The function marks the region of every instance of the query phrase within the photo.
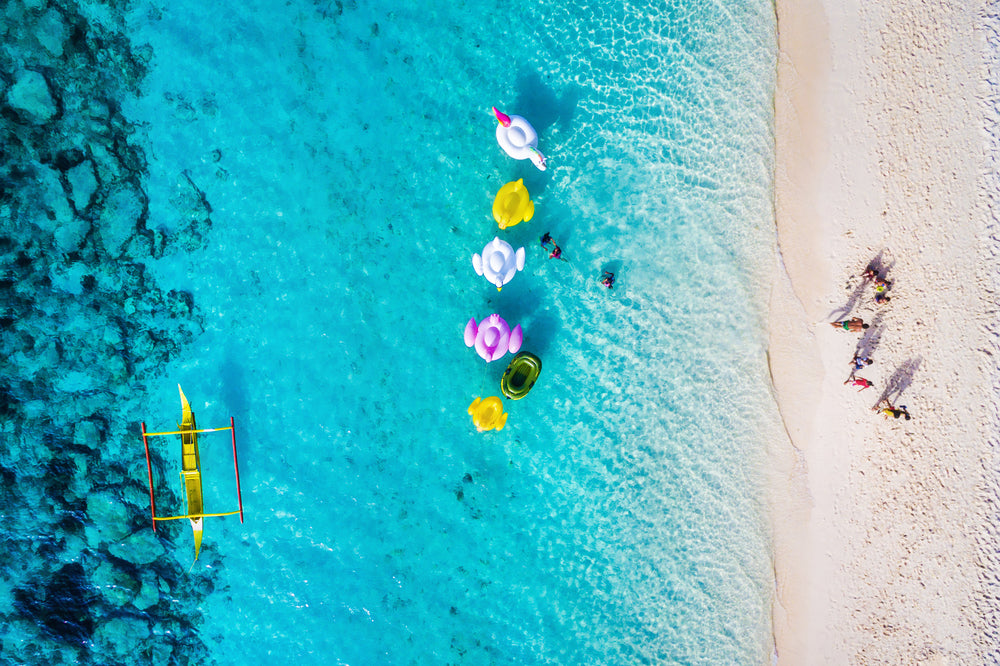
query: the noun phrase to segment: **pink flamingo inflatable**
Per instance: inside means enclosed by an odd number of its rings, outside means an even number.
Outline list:
[[[520,324],[512,330],[504,319],[498,314],[492,314],[485,318],[477,325],[474,318],[470,319],[465,328],[464,335],[465,344],[469,347],[474,347],[479,355],[487,362],[499,359],[507,352],[515,353],[520,349],[523,339],[523,334]]]

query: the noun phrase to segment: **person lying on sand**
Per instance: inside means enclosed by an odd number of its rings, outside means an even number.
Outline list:
[[[846,331],[855,332],[861,332],[861,331],[869,328],[869,324],[864,323],[862,319],[858,317],[854,317],[849,320],[845,320],[836,322],[831,322],[831,326],[839,329],[841,328]]]

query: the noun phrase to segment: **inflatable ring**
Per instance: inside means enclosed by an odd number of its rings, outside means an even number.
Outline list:
[[[526,119],[517,115],[508,116],[493,107],[493,111],[499,122],[496,132],[497,141],[501,148],[511,157],[518,160],[529,159],[539,170],[546,171],[546,159],[537,148],[538,138],[537,133]]]
[[[518,400],[526,396],[536,382],[541,370],[541,360],[535,355],[529,352],[523,351],[516,354],[503,374],[501,381],[501,389],[504,396],[514,400]]]
[[[520,324],[512,330],[504,319],[498,314],[493,314],[483,319],[477,326],[475,319],[470,319],[466,326],[464,333],[465,344],[469,347],[474,347],[479,355],[487,362],[499,359],[508,351],[515,353],[520,349],[523,339],[523,334]]]
[[[525,258],[525,250],[522,246],[515,252],[512,246],[508,243],[496,237],[483,248],[482,254],[473,254],[472,261],[476,274],[484,276],[497,287],[498,291],[513,278],[516,272],[524,268]]]
[[[476,398],[470,405],[467,411],[473,418],[473,422],[479,432],[491,430],[502,430],[507,420],[508,414],[504,413],[502,403],[499,397],[492,396],[484,399]]]
[[[522,221],[530,221],[534,212],[534,203],[529,199],[529,194],[523,183],[523,179],[507,183],[502,186],[495,197],[492,210],[494,218],[501,230],[517,225]]]

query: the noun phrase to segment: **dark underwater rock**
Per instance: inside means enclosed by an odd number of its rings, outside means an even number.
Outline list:
[[[46,634],[59,642],[70,645],[85,646],[91,639],[94,632],[94,619],[89,609],[96,596],[95,590],[88,583],[82,564],[75,562],[63,566],[49,579],[27,587],[16,589],[14,593],[16,609],[26,616],[36,621]]]

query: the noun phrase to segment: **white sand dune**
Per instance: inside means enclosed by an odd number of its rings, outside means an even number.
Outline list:
[[[774,620],[778,664],[995,664],[1000,653],[1000,468],[997,409],[998,247],[997,111],[1000,70],[990,53],[1000,48],[1000,9],[983,0],[779,0],[776,205],[780,258],[772,299],[770,356],[774,388],[791,442],[773,446],[773,506],[777,587]],[[891,302],[878,306],[858,275],[875,261],[892,283]],[[876,362],[860,373],[876,385],[861,392],[843,385],[859,344]],[[871,410],[882,396],[909,407],[913,420],[887,420]],[[851,315],[873,324],[864,335],[837,331],[825,323]]]

